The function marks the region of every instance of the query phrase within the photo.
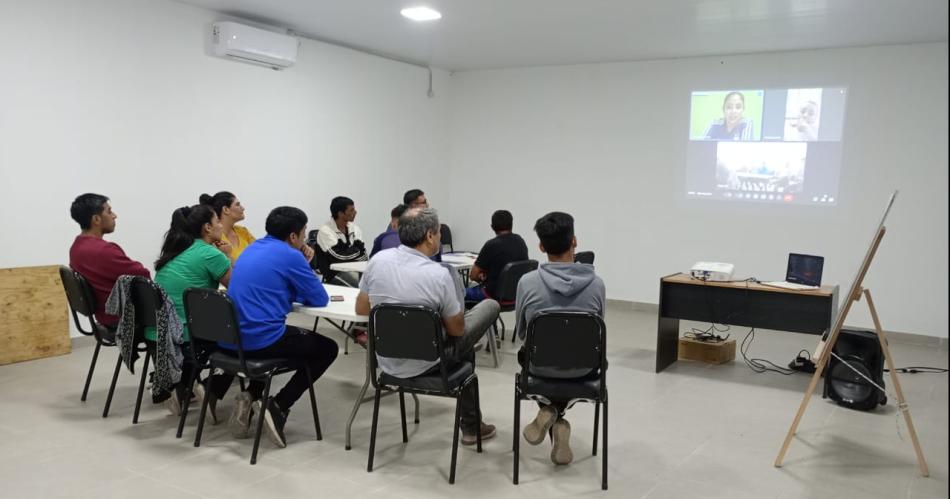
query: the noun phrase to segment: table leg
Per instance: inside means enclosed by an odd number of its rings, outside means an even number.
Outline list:
[[[357,397],[350,415],[347,421],[345,435],[345,450],[351,450],[351,428],[364,397],[370,383],[371,369],[372,363],[369,358],[369,351],[367,348],[366,353],[367,356],[366,361],[365,378]],[[352,330],[353,326],[351,323],[350,329]]]
[[[658,319],[657,340],[655,372],[659,373],[678,360],[679,324],[679,319],[668,318],[660,316]]]

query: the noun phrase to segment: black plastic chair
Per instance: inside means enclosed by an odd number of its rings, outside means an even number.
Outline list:
[[[444,251],[445,246],[448,246],[450,253],[454,252],[453,239],[451,230],[449,226],[445,224],[441,224],[440,230],[441,234],[441,243],[443,251]]]
[[[595,255],[593,251],[584,251],[575,253],[574,260],[575,263],[594,264]]]
[[[388,358],[434,361],[442,357],[444,346],[441,318],[437,313],[426,307],[415,305],[381,304],[371,310],[369,320],[369,357],[371,364],[371,381],[375,391],[370,444],[367,471],[372,473],[381,391],[397,391],[399,395],[403,442],[408,442],[404,393],[450,397],[456,399],[452,453],[449,478],[449,483],[454,485],[460,425],[460,400],[464,388],[473,383],[477,395],[478,383],[473,362],[465,362],[448,369],[444,360],[440,362],[438,373],[427,373],[411,378],[399,378],[378,370],[377,353]],[[476,431],[477,453],[482,451],[481,432]],[[481,427],[481,412],[477,396],[475,402],[478,413],[477,429]]]
[[[135,311],[135,330],[134,347],[139,352],[145,353],[132,422],[137,425],[149,365],[152,355],[150,349],[145,347],[144,328],[149,327],[155,327],[157,322],[157,311],[163,304],[162,292],[153,281],[144,277],[138,276],[131,281],[131,297]],[[112,381],[110,389],[111,395],[117,380],[117,372]]]
[[[535,260],[528,260],[508,263],[503,268],[499,276],[499,283],[497,289],[497,296],[492,298],[498,301],[501,307],[501,312],[510,312],[516,309],[515,303],[517,292],[518,283],[523,276],[529,272],[537,270],[539,263]],[[504,340],[506,328],[504,321],[499,314],[498,320],[501,324],[501,329],[500,338]],[[512,343],[514,343],[516,336],[515,331],[512,334]],[[497,334],[497,326],[493,326]]]
[[[522,400],[568,400],[568,408],[581,401],[595,403],[593,447],[592,454],[596,456],[598,443],[598,424],[600,417],[600,406],[603,404],[602,489],[607,491],[607,480],[608,396],[606,384],[606,328],[602,319],[594,313],[570,311],[545,311],[535,316],[529,324],[523,350],[524,354],[522,370],[515,375],[513,449],[514,453],[513,474],[513,483],[518,484],[519,476],[520,424],[520,404]],[[580,377],[565,377],[579,373]]]
[[[221,342],[236,345],[236,350],[217,349],[209,356],[208,367],[212,369],[217,368],[244,379],[264,381],[265,387],[262,396],[262,409],[259,414],[250,464],[256,464],[266,409],[266,402],[269,396],[273,376],[295,371],[298,367],[305,369],[309,380],[310,376],[309,367],[304,363],[299,363],[283,358],[247,359],[243,349],[237,316],[232,302],[225,292],[213,289],[190,288],[185,290],[183,298],[191,339],[209,342]],[[199,447],[208,405],[211,397],[210,376],[205,378],[205,395],[199,417],[194,446]],[[322,439],[322,435],[314,390],[311,383],[309,391],[317,441]]]
[[[85,278],[77,272],[66,266],[60,266],[59,272],[75,326],[80,333],[86,336],[93,336],[97,341],[80,400],[85,402],[100,350],[102,346],[115,347],[115,332],[98,323],[94,317],[96,305],[95,298],[91,288]],[[89,325],[88,330],[83,327],[80,316],[84,316],[88,321]],[[121,362],[121,358],[116,367],[117,373]]]

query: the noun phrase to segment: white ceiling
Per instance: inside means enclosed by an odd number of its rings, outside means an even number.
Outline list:
[[[948,0],[417,0],[178,0],[188,4],[292,30],[306,36],[443,69],[460,70],[622,61],[819,48],[948,41]],[[398,12],[405,6],[428,5],[444,14],[440,21],[417,23],[404,18]]]

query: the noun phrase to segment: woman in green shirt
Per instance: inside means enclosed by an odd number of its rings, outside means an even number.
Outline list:
[[[173,212],[170,228],[166,234],[159,258],[155,263],[155,282],[162,287],[174,305],[176,312],[182,323],[185,355],[186,359],[191,356],[186,350],[190,348],[189,335],[183,301],[183,292],[189,288],[216,288],[220,285],[227,286],[230,280],[232,263],[228,256],[231,251],[230,245],[222,239],[222,225],[212,207],[205,205],[178,208]],[[173,414],[179,414],[185,391],[185,383],[179,383],[173,393],[153,395],[153,401],[163,401]],[[230,384],[232,377],[212,378],[213,398],[209,405],[222,397]],[[193,374],[193,366],[187,361],[183,366],[182,380],[190,379]],[[144,332],[150,348],[154,348],[155,330],[151,327]],[[199,344],[197,355],[200,362],[212,349],[203,349]],[[199,394],[204,390],[196,389]]]

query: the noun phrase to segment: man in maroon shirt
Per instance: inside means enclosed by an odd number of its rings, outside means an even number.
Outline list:
[[[75,239],[70,249],[70,266],[87,280],[93,291],[96,301],[95,317],[100,324],[112,328],[116,326],[119,317],[105,314],[104,309],[106,301],[118,277],[122,275],[137,275],[149,278],[151,273],[140,263],[130,259],[118,245],[104,240],[103,235],[114,232],[117,215],[112,211],[108,198],[99,194],[87,193],[77,197],[71,205],[71,217],[80,225],[82,232]]]

